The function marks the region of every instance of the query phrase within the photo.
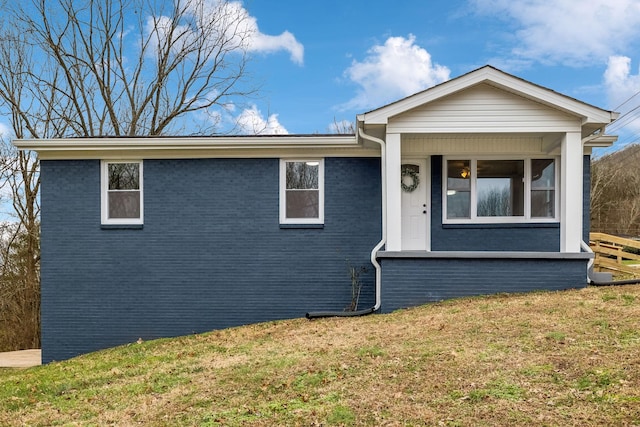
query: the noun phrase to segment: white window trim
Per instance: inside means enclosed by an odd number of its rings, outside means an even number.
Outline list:
[[[101,223],[104,225],[138,225],[143,224],[144,216],[144,194],[143,189],[144,185],[143,172],[143,160],[101,160]],[[138,163],[139,167],[140,217],[138,218],[109,218],[108,213],[108,165],[116,163]]]
[[[280,224],[324,224],[324,159],[320,158],[282,158],[280,162],[279,193],[279,214]],[[286,162],[318,162],[319,166],[318,171],[319,210],[319,218],[286,218]]]
[[[529,224],[540,223],[559,223],[560,219],[560,189],[559,185],[560,173],[560,160],[558,156],[533,155],[520,157],[514,156],[480,156],[455,155],[451,156],[443,156],[442,173],[442,224],[520,224],[525,223]],[[477,176],[477,160],[524,160],[524,177],[525,183],[524,190],[525,198],[524,202],[525,216],[488,217],[477,217],[477,194],[476,190]],[[447,160],[470,160],[470,167],[471,171],[470,202],[471,218],[457,218],[453,219],[447,218]],[[531,159],[553,159],[555,163],[554,190],[554,211],[555,215],[553,218],[535,217],[531,217]]]

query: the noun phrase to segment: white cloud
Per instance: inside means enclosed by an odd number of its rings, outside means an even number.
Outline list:
[[[256,25],[256,32],[253,37],[249,47],[250,50],[259,52],[270,53],[282,50],[288,51],[290,54],[290,59],[298,65],[302,65],[304,57],[304,48],[302,44],[297,41],[294,35],[287,31],[278,36],[271,36],[260,33],[257,29],[257,23]]]
[[[409,38],[399,37],[389,37],[383,45],[377,45],[368,50],[368,55],[362,62],[354,61],[344,73],[349,79],[361,87],[355,97],[340,107],[344,109],[360,109],[380,106],[384,104],[421,91],[449,79],[450,71],[447,67],[433,63],[430,54],[423,48],[415,44],[415,36],[409,34]]]
[[[623,56],[610,56],[607,68],[604,74],[604,81],[610,106],[616,108],[627,101],[631,96],[640,91],[640,73],[635,75],[631,75],[631,58]],[[629,108],[626,104],[621,107]]]
[[[226,49],[233,49],[264,53],[273,53],[279,51],[286,51],[290,53],[291,60],[299,65],[303,65],[304,53],[304,48],[289,31],[285,31],[281,34],[276,36],[261,33],[258,27],[256,18],[250,15],[241,2],[235,1],[228,2],[220,0],[189,0],[186,6],[189,15],[194,19],[191,25],[179,25],[176,29],[171,30],[171,21],[167,16],[147,17],[146,28],[147,34],[152,34],[157,38],[166,39],[170,31],[174,32],[175,52],[183,51],[182,46],[186,46],[192,43],[204,34],[210,42],[216,44],[221,39],[226,40]],[[153,34],[154,28],[158,32]],[[175,40],[180,40],[179,44]]]
[[[640,72],[635,75],[631,73],[631,59],[624,56],[613,56],[609,58],[607,69],[604,74],[604,83],[611,108],[615,109],[622,114],[618,120],[608,127],[608,132],[616,134],[620,134],[620,142],[623,143],[631,137],[636,138],[628,133],[637,134],[640,130]]]
[[[576,66],[586,65],[594,61],[605,62],[608,56],[622,51],[640,36],[640,0],[591,0],[587,3],[583,0],[519,0],[469,0],[478,13],[497,17],[507,22],[510,30],[514,30],[516,43],[511,53],[517,57],[553,64]]]
[[[250,135],[284,135],[288,134],[286,128],[279,123],[277,114],[271,114],[265,119],[262,114],[254,104],[251,107],[243,110],[235,119],[235,121],[240,133]]]
[[[0,122],[0,140],[8,141],[8,140],[13,138],[14,136],[13,132],[10,126],[4,123]]]

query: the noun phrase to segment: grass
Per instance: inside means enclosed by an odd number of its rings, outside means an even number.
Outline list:
[[[178,338],[132,344],[45,366],[21,370],[0,369],[0,425],[129,425],[260,426],[283,425],[397,426],[412,425],[458,426],[603,425],[640,425],[640,285],[557,292],[491,296],[447,301],[384,315],[311,321],[300,319],[265,323]]]

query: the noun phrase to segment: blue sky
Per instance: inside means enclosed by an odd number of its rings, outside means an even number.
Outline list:
[[[602,108],[631,113],[611,129],[620,133],[620,146],[635,141],[640,131],[640,119],[635,120],[633,108],[640,106],[640,95],[619,106],[640,90],[640,0],[398,0],[391,2],[356,0],[246,0],[242,5],[258,26],[250,69],[254,83],[261,83],[261,93],[245,111],[235,111],[236,117],[265,123],[265,133],[330,133],[332,121],[354,121],[356,114],[365,112],[488,64],[528,80]]]
[[[233,100],[226,110],[212,111],[212,117],[222,117],[221,134],[237,121],[242,133],[329,133],[334,122],[354,122],[356,114],[366,112],[489,64],[530,81],[602,108],[619,111],[622,118],[609,127],[609,132],[621,136],[615,148],[640,140],[640,0],[394,0],[228,0],[234,13],[241,13],[253,35],[249,44],[252,60],[248,69],[251,84],[260,86],[260,95],[247,100]],[[0,122],[0,134],[10,134],[9,126]],[[213,5],[221,0],[200,0]]]

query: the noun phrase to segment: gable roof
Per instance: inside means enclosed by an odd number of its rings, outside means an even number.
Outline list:
[[[515,94],[558,110],[581,118],[583,128],[588,135],[610,123],[618,117],[618,113],[613,112],[602,109],[504,72],[494,67],[487,65],[463,75],[387,105],[357,116],[358,122],[364,125],[387,125],[390,118],[418,107],[483,83]]]

